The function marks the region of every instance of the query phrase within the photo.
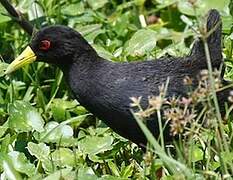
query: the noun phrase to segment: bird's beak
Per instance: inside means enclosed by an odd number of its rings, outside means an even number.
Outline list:
[[[5,74],[8,74],[26,65],[27,64],[34,62],[36,59],[37,58],[35,54],[29,45],[9,66],[8,66],[5,72]]]

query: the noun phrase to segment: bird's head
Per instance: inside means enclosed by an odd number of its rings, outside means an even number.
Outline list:
[[[47,62],[53,64],[61,66],[70,64],[74,61],[74,57],[78,58],[81,55],[94,52],[93,48],[89,45],[85,39],[76,31],[68,27],[62,26],[56,25],[58,26],[50,26],[42,29],[36,33],[28,47],[9,65],[6,71],[6,75],[18,69],[27,64],[37,61]]]

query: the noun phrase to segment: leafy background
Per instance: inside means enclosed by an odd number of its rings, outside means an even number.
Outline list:
[[[94,117],[72,97],[63,78],[63,74],[56,68],[43,63],[35,63],[15,72],[11,77],[1,77],[0,86],[0,169],[1,179],[110,179],[156,179],[156,169],[164,167],[164,162],[150,148],[144,154],[139,147],[116,134],[101,121]],[[225,78],[231,80],[233,76],[232,51],[232,12],[230,0],[189,0],[114,0],[110,1],[104,0],[40,0],[36,1],[30,0],[12,0],[11,3],[29,19],[38,29],[45,26],[55,24],[61,24],[69,26],[80,32],[96,50],[100,56],[113,61],[131,61],[153,59],[165,56],[183,56],[188,54],[193,41],[197,36],[192,29],[197,29],[197,21],[212,8],[218,9],[221,13],[223,21],[223,48],[226,67]],[[0,6],[0,53],[2,61],[8,63],[21,52],[31,39],[9,16],[2,6]],[[206,162],[206,157],[200,143],[192,143],[191,169],[196,178],[230,178],[229,174],[221,171],[219,158],[229,164],[233,161],[233,152],[223,153],[221,159],[218,155]],[[165,169],[163,179],[185,179],[185,175],[178,171],[175,173]],[[190,3],[195,2],[195,9]],[[202,168],[208,162],[207,168]],[[2,62],[0,70],[4,67]]]

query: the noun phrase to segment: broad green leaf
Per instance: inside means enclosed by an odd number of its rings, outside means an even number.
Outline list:
[[[113,138],[110,136],[105,136],[101,137],[95,136],[88,136],[79,141],[78,146],[80,150],[81,151],[87,154],[97,154],[105,151],[113,149],[112,148]]]
[[[231,30],[233,26],[233,17],[231,16],[223,16],[221,17],[222,19],[223,24],[222,29],[223,33],[224,33],[228,34],[231,33]]]
[[[85,39],[91,44],[93,44],[95,40],[95,38],[101,34],[104,34],[105,32],[106,31],[102,29],[98,29],[100,30],[97,30],[93,32],[92,32],[85,36]]]
[[[78,169],[78,175],[77,179],[82,180],[96,180],[98,178],[95,174],[93,170],[89,167],[82,167]]]
[[[88,4],[92,7],[93,10],[96,10],[103,7],[107,2],[108,4],[108,0],[87,0]]]
[[[81,14],[85,12],[83,11],[85,11],[83,2],[78,3],[72,4],[71,4],[67,6],[66,6],[62,9],[61,10],[62,14],[70,16],[76,16]]]
[[[199,147],[195,146],[192,148],[191,147],[192,152],[190,152],[192,157],[192,162],[196,162],[202,160],[203,160],[203,156],[204,154],[203,149],[202,151]]]
[[[226,11],[227,8],[229,3],[229,0],[204,0],[206,1],[201,0],[197,0],[195,4],[197,7],[195,12],[194,9],[190,3],[189,1],[185,0],[179,0],[178,3],[178,7],[179,11],[185,14],[194,16],[195,15],[204,15],[211,9],[218,9],[220,11]]]
[[[50,149],[46,144],[42,143],[37,144],[35,143],[29,142],[28,145],[28,147],[27,147],[30,153],[30,154],[35,156],[40,160],[48,159],[49,153],[50,153]]]
[[[113,60],[114,58],[114,56],[103,47],[102,46],[94,45],[93,46],[94,48],[97,52],[99,56],[107,60]]]
[[[0,77],[1,77],[5,75],[5,71],[9,64],[5,63],[0,61]],[[1,19],[1,15],[0,17]],[[1,20],[0,19],[0,21],[1,21]]]
[[[76,175],[74,171],[72,171],[72,168],[68,168],[64,169],[58,170],[51,174],[42,180],[74,180],[76,179]]]
[[[88,35],[88,34],[96,31],[101,29],[102,25],[100,24],[90,24],[92,25],[88,25],[82,26],[84,25],[80,26],[82,25],[78,26],[76,26],[75,29],[84,36]]]
[[[30,4],[30,6],[28,12],[28,16],[30,21],[37,19],[44,16],[44,13],[42,8],[39,4],[38,2],[34,1]]]
[[[73,108],[78,105],[77,104],[76,101],[68,101],[61,99],[54,99],[51,104],[50,109],[51,107],[52,114],[55,120],[57,121],[61,121],[66,119],[67,117],[67,109],[69,109]]]
[[[119,177],[108,175],[104,175],[100,178],[97,179],[100,180],[129,180],[129,178],[125,178]]]
[[[129,30],[128,27],[129,29],[130,19],[131,13],[129,12],[125,12],[124,14],[119,17],[117,15],[116,18],[113,19],[112,26],[114,27],[113,31],[114,29],[115,33],[117,33],[118,36],[124,36],[122,37],[126,36]]]
[[[50,172],[53,171],[53,166],[52,161],[50,157],[50,149],[46,144],[42,143],[37,144],[35,143],[29,142],[27,148],[30,154],[34,156],[43,163],[42,164],[42,165],[45,170],[46,171]]]
[[[15,102],[9,105],[9,113],[10,115],[8,119],[8,123],[9,127],[13,129],[18,132],[28,132],[34,130],[40,132],[41,132],[44,130],[43,125],[44,127],[44,122],[41,116],[36,110],[33,106],[30,105],[30,103],[22,101],[15,101]]]
[[[8,14],[5,9],[4,9],[2,5],[0,7],[0,23],[5,23],[12,20],[11,19],[9,16],[6,15]]]
[[[51,154],[53,162],[56,166],[62,167],[66,167],[68,166],[72,167],[75,166],[75,155],[73,151],[67,148],[58,148],[60,149],[56,150]]]
[[[141,56],[154,49],[156,45],[157,37],[158,33],[152,30],[148,29],[143,29],[138,31],[132,36],[133,37],[129,40],[128,45],[125,49],[127,55],[136,56]]]
[[[159,3],[158,8],[161,8],[159,9],[164,8],[173,4],[177,2],[178,1],[180,0],[156,0],[157,3]]]
[[[40,134],[40,139],[44,141],[45,142],[53,142],[53,143],[57,142],[57,143],[61,141],[62,140],[68,139],[73,137],[73,128],[72,130],[71,126],[64,124],[60,124],[54,121],[50,121],[52,122],[48,122],[45,126],[45,131],[41,133]]]
[[[112,161],[114,159],[111,157],[106,157],[95,155],[93,155],[89,154],[88,157],[91,161],[98,163],[105,163],[109,161]]]
[[[16,170],[13,165],[12,161],[7,154],[3,153],[0,152],[0,163],[3,168],[6,178],[6,179],[13,180],[19,180],[24,179],[21,176]]]
[[[14,167],[18,172],[23,173],[29,176],[30,177],[35,174],[36,170],[35,166],[29,162],[25,155],[23,154],[25,153],[21,153],[16,151],[11,151],[13,152],[9,152],[8,154],[11,160]]]

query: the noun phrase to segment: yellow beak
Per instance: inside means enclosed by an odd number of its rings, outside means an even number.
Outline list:
[[[26,65],[27,64],[29,64],[35,61],[37,57],[36,56],[32,49],[31,49],[29,45],[12,63],[8,66],[5,72],[5,74],[8,74]]]

